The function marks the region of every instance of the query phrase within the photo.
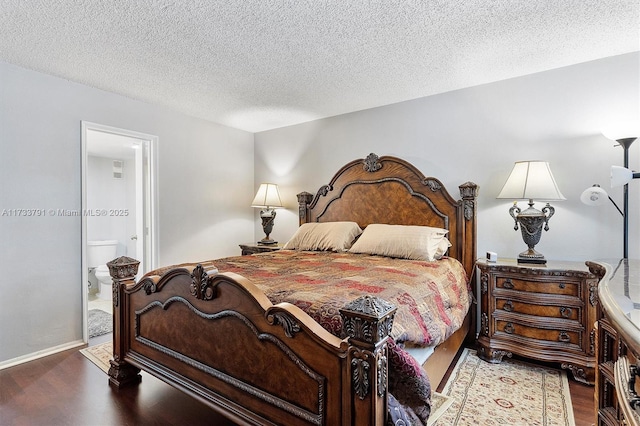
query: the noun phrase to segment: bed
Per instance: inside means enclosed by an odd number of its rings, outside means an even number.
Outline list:
[[[362,283],[348,286],[362,291],[353,293],[336,290],[345,306],[328,309],[331,320],[326,323],[303,303],[290,303],[287,298],[276,299],[271,289],[299,301],[298,293],[291,295],[286,288],[301,272],[279,275],[272,274],[308,262],[307,278],[324,279],[329,269],[353,269],[350,256],[365,258],[370,262],[382,262],[385,257],[360,254],[282,250],[278,252],[176,265],[152,271],[136,282],[138,262],[125,256],[108,263],[113,280],[114,328],[113,341],[114,355],[109,372],[109,383],[117,388],[141,382],[140,370],[144,370],[207,404],[238,424],[335,425],[386,425],[405,421],[404,405],[393,396],[398,385],[398,355],[406,352],[396,330],[404,316],[402,302],[393,304]],[[434,264],[456,263],[468,281],[473,275],[476,252],[476,208],[477,186],[469,181],[459,186],[460,200],[454,199],[438,179],[425,176],[407,161],[395,157],[370,154],[342,167],[331,180],[314,194],[304,192],[298,195],[300,225],[306,229],[311,224],[355,223],[367,233],[379,224],[430,227],[447,230],[448,249]],[[433,386],[437,386],[465,339],[475,339],[475,308],[472,303],[463,319],[445,335],[422,366]],[[387,274],[410,271],[401,266]],[[353,246],[366,239],[363,233]],[[320,259],[327,259],[327,265],[320,266]]]

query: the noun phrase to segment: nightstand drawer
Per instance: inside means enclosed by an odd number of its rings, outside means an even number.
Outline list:
[[[512,321],[500,320],[496,320],[495,325],[496,334],[500,333],[504,333],[515,336],[519,336],[530,339],[547,342],[553,342],[566,345],[573,345],[580,350],[581,342],[580,335],[581,331],[577,330],[568,330],[551,328],[547,329],[522,324]]]
[[[495,309],[503,311],[531,315],[539,317],[559,318],[576,321],[580,321],[582,317],[581,314],[581,308],[575,306],[576,302],[570,303],[563,305],[544,305],[528,303],[512,298],[508,298],[496,297],[495,302]],[[580,301],[576,299],[578,303]]]
[[[579,298],[580,294],[580,287],[578,282],[558,281],[538,281],[507,277],[497,277],[496,282],[496,288],[501,289],[513,290],[527,292],[548,294],[574,296]]]

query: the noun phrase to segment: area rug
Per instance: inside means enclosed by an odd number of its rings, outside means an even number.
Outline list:
[[[113,317],[110,313],[97,309],[92,309],[88,311],[88,322],[89,338],[91,338],[106,334],[112,332],[113,322]]]
[[[575,426],[567,376],[563,371],[508,359],[499,364],[490,364],[478,358],[474,350],[465,349],[442,392],[444,396],[452,397],[454,401],[442,416],[435,422],[434,426],[493,425]]]
[[[455,401],[453,397],[446,396],[436,392],[433,392],[431,400],[431,413],[427,422],[427,426],[435,426],[440,418],[449,408]]]
[[[80,350],[81,355],[82,354],[107,374],[110,366],[109,362],[113,357],[112,342],[106,342],[104,343],[88,347]]]

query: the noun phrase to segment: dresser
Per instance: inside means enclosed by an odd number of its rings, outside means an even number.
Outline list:
[[[599,304],[598,311],[597,369],[596,374],[596,401],[598,414],[597,425],[640,425],[640,399],[638,395],[640,388],[637,377],[640,366],[640,260],[619,259],[595,262],[587,262],[590,268],[601,279],[598,289]]]
[[[478,339],[478,356],[491,363],[500,363],[505,356],[510,357],[514,354],[541,361],[559,363],[562,369],[570,370],[575,380],[588,384],[595,383],[596,349],[597,277],[589,270],[585,263],[579,262],[549,261],[546,265],[518,264],[516,260],[500,259],[496,262],[480,260],[477,265],[480,272],[480,327]]]

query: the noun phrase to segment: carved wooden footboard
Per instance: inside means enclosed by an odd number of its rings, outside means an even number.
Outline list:
[[[202,266],[174,269],[161,277],[152,276],[135,283],[138,261],[123,257],[108,263],[114,282],[114,359],[109,370],[110,382],[117,387],[140,381],[139,368],[144,370],[197,398],[241,424],[383,425],[387,406],[387,337],[391,329],[395,307],[382,300],[368,296],[357,299],[341,310],[347,339],[342,340],[330,334],[297,307],[289,304],[272,305],[260,290],[244,278],[234,274],[208,275]]]

